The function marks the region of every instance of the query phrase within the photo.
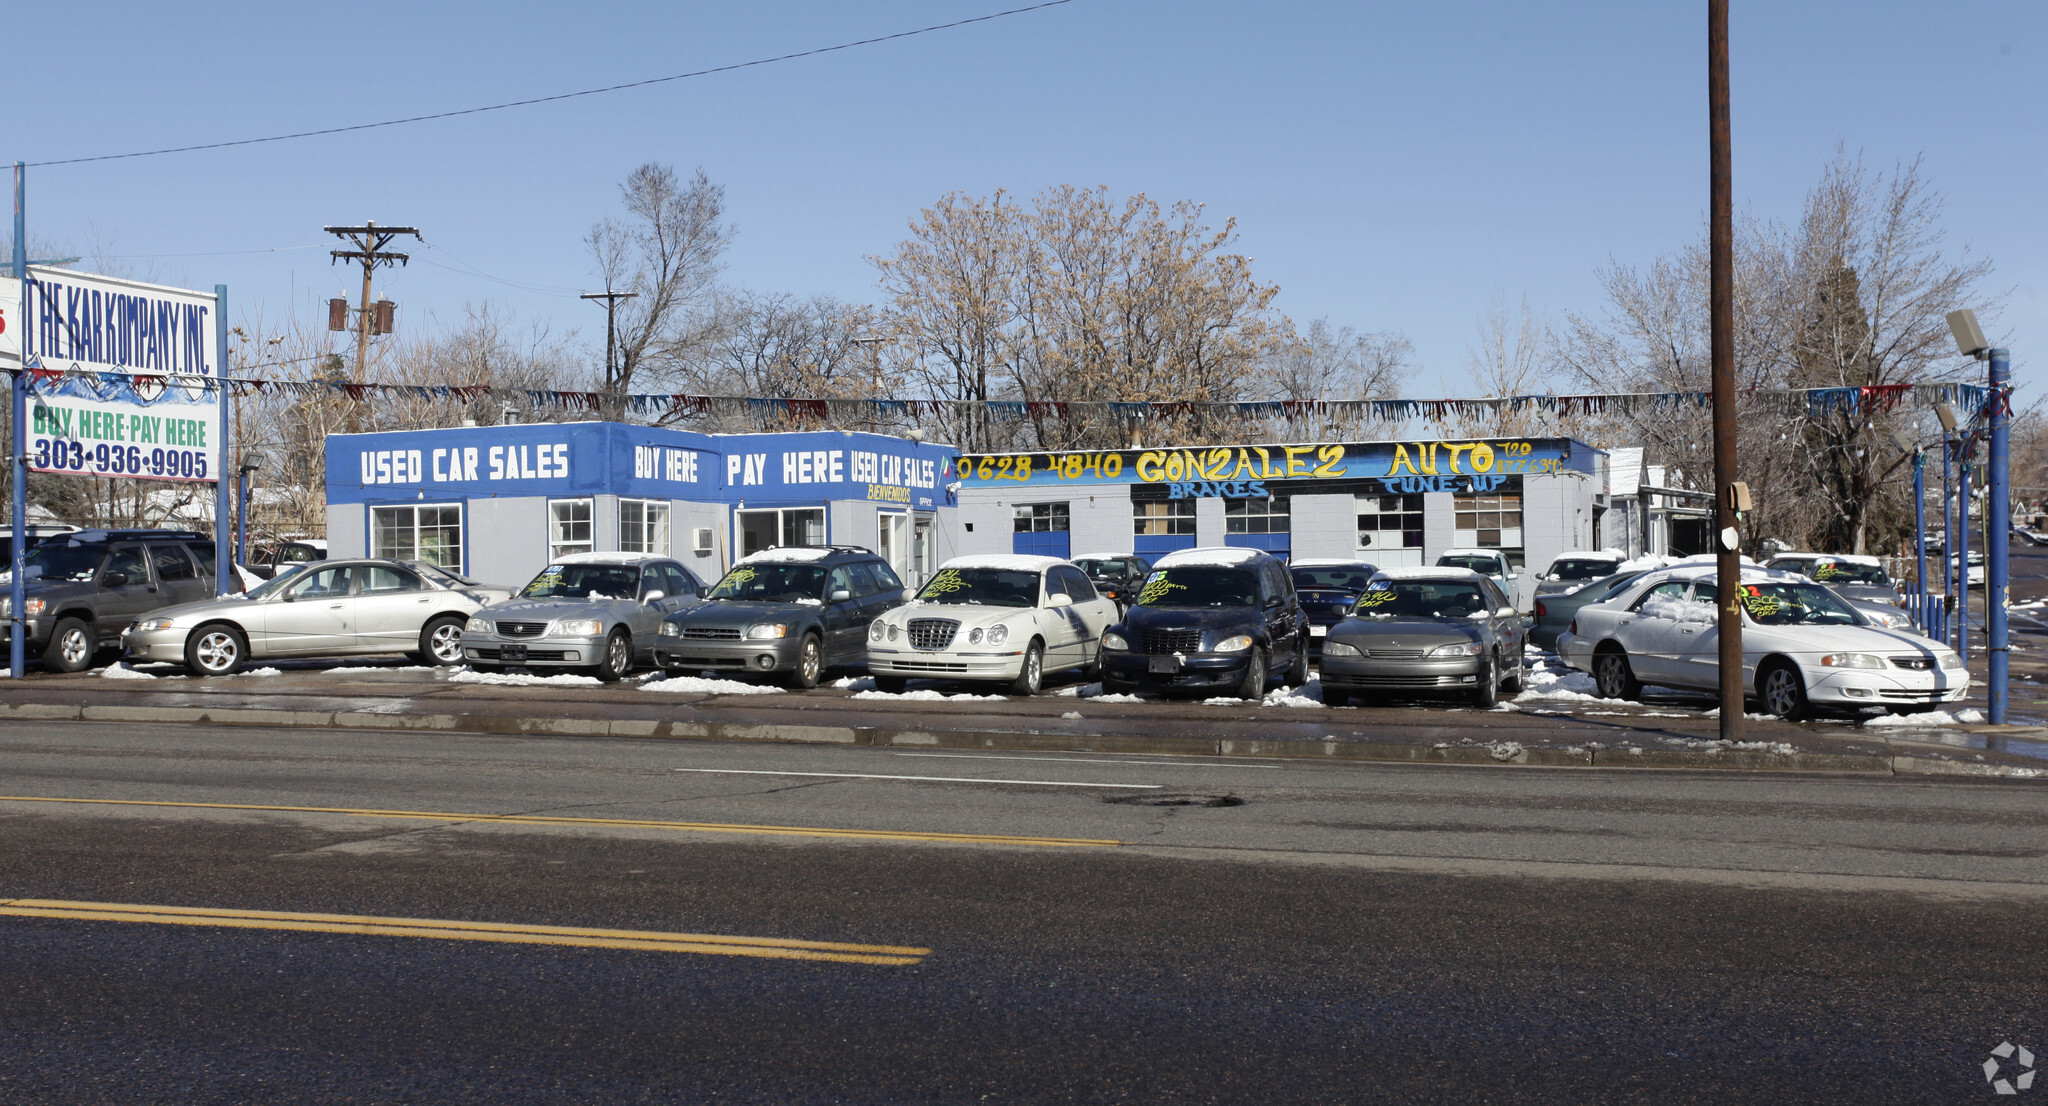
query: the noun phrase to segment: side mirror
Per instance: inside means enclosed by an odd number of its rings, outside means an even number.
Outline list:
[[[660,589],[652,589],[643,596],[642,602],[650,605],[660,601],[666,597],[666,593]]]
[[[828,598],[832,602],[839,602],[848,600],[852,598],[851,590],[842,588],[831,591]]]
[[[1514,617],[1517,613],[1516,609],[1511,606],[1500,608],[1494,612],[1496,615],[1501,617],[1510,618]]]
[[[129,578],[125,573],[117,572],[108,572],[102,578],[102,585],[108,587],[115,587],[126,586],[129,582]]]
[[[296,602],[298,597],[296,590],[287,590],[281,596],[281,601],[287,603]]]
[[[711,586],[705,585],[700,585],[696,590],[697,597],[702,598],[708,598],[712,590]]]
[[[1074,601],[1071,596],[1063,593],[1058,593],[1048,597],[1045,605],[1049,608],[1061,608],[1071,606]]]

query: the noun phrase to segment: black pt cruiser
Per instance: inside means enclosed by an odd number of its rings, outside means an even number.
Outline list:
[[[1172,552],[1159,560],[1122,620],[1103,635],[1100,657],[1105,691],[1153,690],[1261,699],[1271,678],[1277,675],[1289,688],[1303,685],[1309,673],[1309,626],[1283,562],[1262,550],[1235,548],[1201,548]]]

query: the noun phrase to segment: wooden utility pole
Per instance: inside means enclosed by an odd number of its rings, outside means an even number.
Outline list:
[[[1734,368],[1732,188],[1728,19],[1730,0],[1709,0],[1710,218],[1710,332],[1713,405],[1716,578],[1718,585],[1718,651],[1721,739],[1738,742],[1743,739],[1745,698],[1740,551],[1737,509],[1737,447]]]
[[[379,227],[371,220],[360,226],[328,226],[323,229],[356,245],[356,250],[331,250],[332,261],[351,260],[360,262],[362,269],[361,303],[357,313],[357,348],[353,382],[359,385],[366,383],[367,352],[374,322],[377,334],[389,332],[391,315],[387,305],[372,303],[373,270],[380,265],[407,264],[410,255],[383,249],[399,235],[421,236],[414,227]],[[360,405],[352,402],[349,411],[348,432],[360,432]]]

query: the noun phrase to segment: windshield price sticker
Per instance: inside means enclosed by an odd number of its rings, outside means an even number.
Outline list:
[[[1185,589],[1185,585],[1170,583],[1166,571],[1155,573],[1147,579],[1138,599],[1139,605],[1151,605],[1164,598],[1173,591]]]
[[[1389,588],[1381,588],[1369,591],[1361,595],[1357,603],[1357,607],[1375,607],[1387,604],[1394,600],[1396,593]]]
[[[1777,615],[1782,607],[1780,601],[1774,597],[1752,594],[1744,597],[1743,602],[1749,614],[1754,618],[1760,619]]]
[[[944,569],[937,573],[925,586],[924,594],[929,595],[947,594],[961,590],[967,585],[957,569]]]

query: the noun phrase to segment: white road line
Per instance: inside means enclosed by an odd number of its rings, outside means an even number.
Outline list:
[[[688,768],[674,768],[672,771],[714,774],[742,774],[797,777],[870,779],[937,782],[946,782],[1125,789],[1160,789],[1163,785],[1123,783],[1103,783],[975,778],[933,777],[901,775],[807,772],[760,770],[735,770]]]
[[[992,760],[1038,761],[1074,764],[1125,764],[1158,767],[1156,766],[1278,770],[1287,766],[1278,765],[1159,761],[1155,760],[1139,761],[1135,760],[1085,759],[1074,757],[1037,757],[973,754],[954,754],[903,752],[895,752],[896,756],[911,757]]]

